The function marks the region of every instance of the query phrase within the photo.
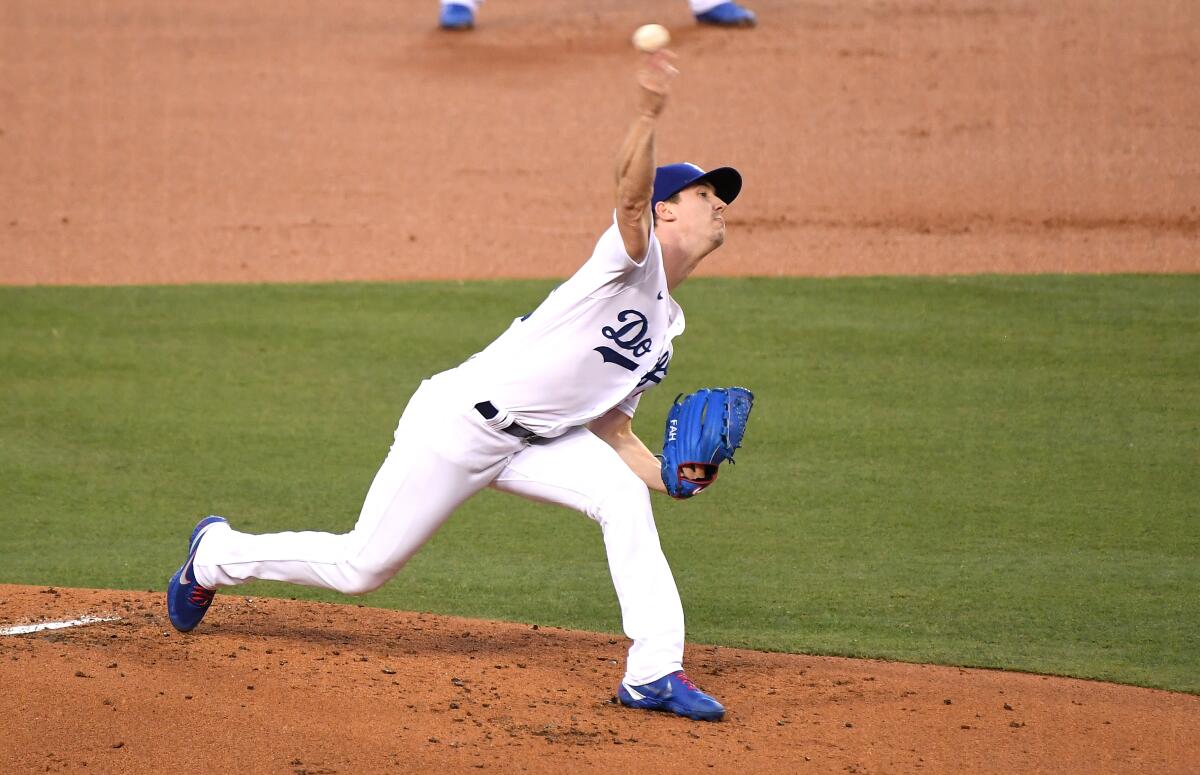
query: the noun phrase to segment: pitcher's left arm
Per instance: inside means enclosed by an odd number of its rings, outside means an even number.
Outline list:
[[[667,493],[661,474],[661,462],[646,446],[632,430],[632,418],[619,409],[614,408],[587,426],[589,430],[612,447],[629,467],[651,490]]]

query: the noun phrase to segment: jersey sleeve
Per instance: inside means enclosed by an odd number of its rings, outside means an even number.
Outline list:
[[[628,256],[616,222],[614,210],[613,223],[601,236],[596,244],[592,255],[577,274],[568,283],[580,282],[589,286],[587,295],[593,298],[606,298],[622,292],[630,286],[642,282],[654,266],[661,264],[661,248],[652,230],[646,255],[640,258],[641,262],[636,262]]]
[[[616,211],[614,210],[612,223],[602,236],[597,244],[594,257],[602,260],[607,266],[616,271],[625,272],[639,270],[645,266],[649,257],[654,253],[658,245],[652,226],[650,231],[645,254],[637,256],[628,256],[616,219]]]
[[[632,419],[634,416],[641,397],[641,391],[628,396],[614,407]]]

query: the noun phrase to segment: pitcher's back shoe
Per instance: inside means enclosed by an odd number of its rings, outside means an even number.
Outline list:
[[[719,721],[726,711],[720,703],[700,690],[682,671],[677,671],[647,684],[632,686],[623,681],[618,688],[618,701],[627,707],[671,712],[695,720]]]
[[[209,529],[218,524],[229,524],[225,518],[217,516],[208,516],[200,521],[193,530],[189,544],[189,553],[183,565],[170,579],[167,594],[168,613],[173,627],[182,632],[187,632],[193,629],[200,623],[211,604],[215,591],[204,588],[195,580],[193,565],[196,553],[200,543]]]
[[[463,4],[448,3],[441,6],[439,18],[439,25],[443,30],[460,31],[471,30],[474,26],[474,11],[471,6]]]
[[[697,23],[728,27],[752,27],[756,25],[756,15],[750,10],[741,6],[734,2],[724,2],[705,12],[696,14]]]

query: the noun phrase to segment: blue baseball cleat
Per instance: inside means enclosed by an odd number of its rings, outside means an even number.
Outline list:
[[[748,9],[741,6],[734,2],[724,2],[704,13],[696,14],[696,19],[698,23],[729,27],[753,27],[756,23],[756,15]]]
[[[442,5],[439,20],[439,25],[442,29],[456,31],[471,30],[474,25],[474,12],[471,6],[454,3]]]
[[[168,613],[172,625],[181,632],[191,631],[200,623],[211,604],[215,591],[204,588],[196,582],[193,571],[193,563],[200,542],[209,528],[219,523],[228,524],[225,518],[217,516],[208,516],[198,523],[191,534],[188,557],[182,566],[170,579],[167,594]]]
[[[630,686],[623,682],[619,686],[617,695],[620,703],[632,708],[667,711],[696,720],[719,721],[726,711],[720,703],[697,688],[683,671],[678,671],[650,683],[638,686]]]

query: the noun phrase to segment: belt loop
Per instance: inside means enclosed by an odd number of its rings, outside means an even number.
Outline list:
[[[475,404],[474,408],[484,419],[487,425],[493,429],[523,440],[531,444],[543,443],[548,440],[539,436],[533,431],[512,420],[507,412],[502,413],[488,400]]]
[[[487,425],[495,430],[502,431],[513,423],[508,411],[500,411],[494,404],[489,401],[483,401],[476,404],[474,408],[484,420]]]

